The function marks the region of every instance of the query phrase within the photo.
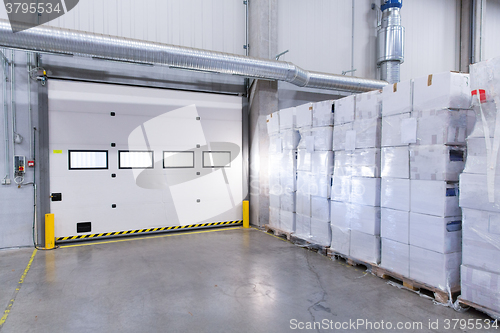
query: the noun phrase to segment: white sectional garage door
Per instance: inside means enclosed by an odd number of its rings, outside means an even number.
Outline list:
[[[233,96],[80,82],[50,80],[49,85],[50,170],[51,212],[55,214],[55,233],[58,240],[108,236],[127,233],[150,232],[188,227],[198,227],[208,223],[240,221],[242,217],[242,158],[241,154],[242,136],[242,98]]]

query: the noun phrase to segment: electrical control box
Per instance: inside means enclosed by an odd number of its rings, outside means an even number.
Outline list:
[[[17,177],[23,177],[25,173],[25,156],[15,155],[14,158],[14,176]]]

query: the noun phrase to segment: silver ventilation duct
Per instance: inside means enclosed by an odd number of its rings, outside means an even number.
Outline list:
[[[382,4],[381,8],[382,12],[382,18],[377,37],[377,65],[380,66],[381,79],[392,84],[400,81],[400,66],[404,61],[404,41],[405,29],[401,25],[401,20],[400,9],[402,5],[402,0],[382,0]]]
[[[383,88],[388,82],[376,80],[351,77],[315,72],[306,71],[291,63],[279,61],[261,59],[218,52],[208,51],[139,40],[95,34],[45,26],[39,26],[13,34],[9,21],[0,20],[0,46],[39,52],[66,54],[128,62],[159,65],[198,71],[236,75],[253,78],[285,81],[303,87],[354,92],[364,92]]]

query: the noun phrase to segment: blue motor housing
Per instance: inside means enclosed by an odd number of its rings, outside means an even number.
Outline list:
[[[385,2],[381,7],[381,11],[384,11],[390,8],[395,8],[393,7],[400,8],[402,7],[402,0],[385,0]]]

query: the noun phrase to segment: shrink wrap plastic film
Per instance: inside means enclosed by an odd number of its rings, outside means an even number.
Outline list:
[[[313,107],[313,103],[307,103],[296,107],[296,127],[300,129],[306,127],[312,127]]]
[[[413,82],[409,80],[407,81],[400,82],[392,85],[388,85],[383,88],[382,99],[382,116],[386,117],[398,114],[408,113],[412,111],[412,88]]]
[[[326,101],[318,102],[313,104],[312,121],[312,127],[318,127],[333,126],[334,122],[334,100],[328,100]]]
[[[381,214],[380,207],[376,207],[331,201],[331,224],[341,228],[354,230],[375,236],[380,236],[380,224]]]
[[[355,95],[351,95],[334,101],[334,124],[335,126],[347,123],[352,123],[355,118]]]
[[[270,193],[269,196],[270,203],[270,207],[275,208],[280,208],[281,206],[280,195],[278,195]]]
[[[380,160],[381,158],[380,149],[374,148],[368,149],[357,149],[353,152],[347,151],[335,151],[334,174],[336,176],[344,176],[367,177],[376,178],[380,177]]]
[[[385,147],[381,149],[381,177],[408,179],[410,178],[409,148],[405,146],[401,147]]]
[[[470,267],[465,264],[461,266],[461,277],[462,281],[461,286],[461,293],[462,298],[492,310],[492,311],[489,315],[494,318],[500,320],[500,274],[498,274]]]
[[[410,146],[410,165],[411,179],[418,180],[458,181],[460,173],[463,171],[465,165],[466,151],[465,147],[457,146],[432,145],[430,146]]]
[[[348,134],[348,133],[353,131],[353,124],[354,123],[350,122],[348,123],[337,125],[337,123],[334,127],[333,132],[333,150],[335,151],[342,150],[346,150],[346,138]],[[353,149],[348,149],[351,150]]]
[[[477,63],[470,66],[472,98],[472,103],[476,118],[475,127],[467,139],[467,159],[464,172],[460,176],[460,204],[463,213],[461,285],[462,299],[475,303],[485,308],[492,317],[500,319],[500,263],[499,259],[500,253],[500,176],[498,172],[500,163],[498,158],[500,146],[500,116],[498,112],[500,105],[500,56],[484,62]]]
[[[400,274],[405,277],[409,277],[410,249],[410,245],[402,243],[386,238],[381,238],[381,267],[398,274]]]
[[[299,129],[300,137],[300,142],[298,142],[298,148],[303,149],[309,152],[318,151],[331,151],[333,143],[333,126],[325,126],[323,127],[304,127]]]
[[[353,230],[351,230],[350,247],[350,256],[356,259],[366,262],[376,264],[380,263],[381,248],[381,244],[380,237]]]
[[[311,218],[311,234],[310,241],[313,243],[318,244],[325,247],[330,245],[332,241],[332,237],[331,226],[329,221],[327,222],[313,218]]]
[[[280,224],[279,228],[287,232],[294,232],[296,227],[296,214],[292,212],[281,210],[280,211]]]
[[[366,119],[381,118],[382,97],[381,92],[382,91],[377,90],[355,95],[355,120],[362,120]]]
[[[385,239],[389,239],[400,243],[409,245],[410,214],[409,212],[385,208],[381,208],[381,236]]]
[[[294,129],[296,126],[296,110],[295,106],[290,108],[282,109],[279,112],[279,126],[280,132],[284,130],[290,129]]]
[[[274,227],[279,228],[280,228],[280,209],[278,208],[270,207],[269,210],[269,224]]]
[[[308,241],[311,239],[311,217],[303,215],[297,213],[296,216],[296,227],[295,236]]]
[[[332,239],[331,246],[332,250],[341,254],[349,256],[350,254],[350,246],[351,230],[347,228],[343,228],[332,224],[331,227],[332,235]]]

